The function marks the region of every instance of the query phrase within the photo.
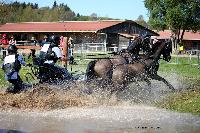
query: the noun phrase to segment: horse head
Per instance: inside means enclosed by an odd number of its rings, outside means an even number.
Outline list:
[[[163,56],[163,60],[167,61],[168,62],[170,61],[171,57],[172,47],[172,43],[169,41],[159,41],[161,40],[156,41],[156,42],[152,44],[152,51],[153,55],[149,55],[154,57],[158,59],[159,59],[162,54]]]
[[[163,49],[162,49],[161,53],[163,56],[163,60],[167,61],[168,63],[170,61],[171,57],[172,49],[172,45],[171,41],[165,41],[163,42],[165,45]]]
[[[139,54],[140,49],[142,46],[142,38],[139,36],[135,37],[134,39],[127,48],[127,51],[132,54]]]
[[[146,55],[152,52],[152,47],[150,41],[150,39],[151,41],[150,36],[146,36],[142,38],[142,48],[145,55]]]

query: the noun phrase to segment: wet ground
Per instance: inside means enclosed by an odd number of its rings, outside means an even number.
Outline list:
[[[152,133],[156,132],[161,133],[199,133],[200,129],[200,117],[196,117],[191,115],[192,114],[177,113],[160,109],[153,107],[139,105],[133,106],[119,106],[115,107],[107,106],[96,107],[84,108],[70,108],[62,110],[58,110],[42,112],[17,111],[5,112],[0,112],[0,127],[6,129],[11,129],[18,130],[29,133],[134,133],[138,133],[142,132],[147,133]]]
[[[164,97],[172,93],[165,85],[153,80],[151,90],[144,83],[140,83],[140,87],[132,84],[129,89],[117,94],[110,95],[109,91],[99,89],[98,86],[90,85],[89,89],[93,88],[93,94],[88,93],[88,86],[81,82],[70,86],[74,86],[70,88],[68,83],[67,85],[55,86],[42,85],[15,95],[6,93],[2,89],[0,93],[0,132],[7,133],[20,133],[15,131],[21,131],[27,133],[134,133],[176,133],[200,133],[200,117],[192,115],[188,113],[182,113],[174,112],[154,107],[154,102],[161,100]],[[176,89],[187,88],[187,84],[182,84],[182,82],[176,82],[179,80],[174,80],[177,75],[171,75],[172,79],[169,76],[168,78]]]

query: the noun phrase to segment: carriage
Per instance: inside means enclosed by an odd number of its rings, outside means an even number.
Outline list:
[[[72,73],[69,73],[66,68],[59,69],[63,71],[57,71],[59,70],[54,68],[57,68],[55,67],[50,67],[45,65],[41,65],[39,62],[39,58],[34,58],[32,63],[27,64],[28,68],[29,67],[28,71],[29,70],[25,75],[25,82],[30,88],[30,84],[33,87],[35,85],[44,83],[58,85],[66,82],[73,81],[79,81],[84,79],[84,73],[82,72],[76,71]],[[56,66],[58,67],[60,66]]]

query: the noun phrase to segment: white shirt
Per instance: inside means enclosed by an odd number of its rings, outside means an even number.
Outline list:
[[[61,58],[62,57],[62,53],[60,48],[58,47],[53,47],[52,49],[53,53],[54,51],[55,53],[57,57],[57,58]],[[51,44],[44,44],[41,50],[41,51],[46,52],[47,52],[50,45]],[[48,60],[43,63],[48,63],[49,64],[53,63],[53,60]]]
[[[14,63],[15,61],[15,55],[10,55],[6,56],[2,65],[4,65],[8,63]],[[17,58],[23,66],[24,65],[27,63],[23,60],[23,59],[21,55],[18,55],[18,58]],[[18,77],[18,72],[14,72],[11,77],[11,79],[17,79]],[[5,73],[5,78],[7,81],[8,78],[6,74]]]

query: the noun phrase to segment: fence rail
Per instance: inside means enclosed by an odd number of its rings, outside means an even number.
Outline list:
[[[172,57],[173,57],[169,63],[170,64],[179,64],[192,65],[196,65],[200,66],[200,50],[188,50],[183,53],[179,53],[177,50],[173,55],[172,53]]]

